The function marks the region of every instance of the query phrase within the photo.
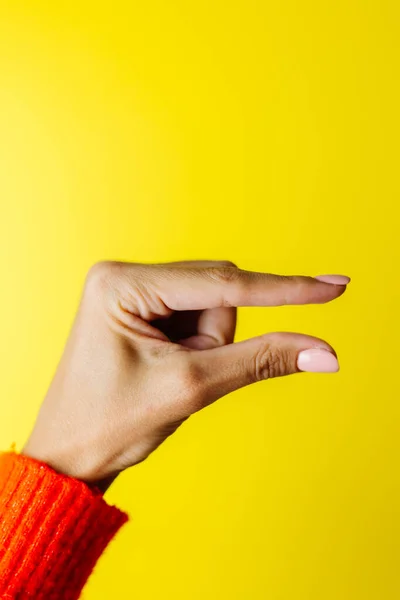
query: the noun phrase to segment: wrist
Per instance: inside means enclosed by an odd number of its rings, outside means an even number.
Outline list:
[[[104,494],[116,478],[117,474],[101,477],[96,468],[87,468],[82,466],[82,461],[78,462],[70,455],[62,457],[55,453],[47,452],[42,448],[39,448],[29,439],[21,451],[21,455],[25,456],[41,463],[45,464],[58,473],[72,478],[82,482],[91,488],[96,488]],[[92,463],[95,461],[89,461]]]

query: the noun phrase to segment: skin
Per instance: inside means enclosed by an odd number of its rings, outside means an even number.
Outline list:
[[[228,261],[190,261],[154,265],[103,261],[93,266],[87,276],[79,309],[62,357],[23,453],[48,464],[57,471],[95,485],[104,491],[120,472],[142,461],[184,422],[189,416],[234,390],[262,380],[301,372],[299,357],[301,351],[311,349],[331,364],[328,368],[309,368],[301,370],[338,370],[335,351],[328,343],[315,337],[289,332],[269,333],[233,344],[236,322],[236,307],[323,303],[333,300],[343,294],[347,285],[323,282],[311,277],[278,275],[245,271]]]

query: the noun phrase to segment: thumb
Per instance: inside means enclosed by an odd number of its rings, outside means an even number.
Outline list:
[[[336,354],[333,348],[323,340],[315,337],[289,332],[277,332],[265,334],[248,340],[206,350],[193,352],[192,358],[201,372],[204,386],[203,391],[206,402],[208,404],[227,394],[240,388],[259,381],[305,371],[314,372],[335,372],[339,370],[339,366]]]

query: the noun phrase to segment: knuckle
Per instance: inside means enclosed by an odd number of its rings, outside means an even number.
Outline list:
[[[246,293],[246,273],[235,266],[222,266],[210,268],[207,273],[209,277],[221,287],[225,288],[229,287],[229,297],[224,296],[224,294],[221,294],[221,306],[228,307],[236,306],[239,301]]]
[[[220,283],[226,284],[227,283],[235,283],[239,282],[240,278],[240,271],[237,267],[233,266],[221,266],[217,267],[209,268],[209,273],[210,277]]]
[[[217,276],[220,281],[228,283],[237,283],[240,279],[240,271],[236,267],[228,266],[224,266],[217,270]]]
[[[200,379],[200,371],[197,364],[191,359],[189,355],[185,355],[185,357],[180,360],[176,369],[176,376],[181,387],[191,388],[199,383]]]
[[[286,278],[286,283],[290,286],[292,291],[295,296],[301,297],[302,294],[306,293],[309,288],[309,281],[307,277],[299,276],[290,276]]]
[[[220,263],[221,267],[229,267],[237,269],[239,267],[235,263],[229,260],[221,260]]]
[[[87,276],[87,284],[91,287],[102,287],[107,284],[115,272],[118,264],[112,261],[99,261],[92,266],[89,270]]]
[[[87,274],[85,284],[85,288],[90,291],[93,290],[96,294],[109,291],[110,289],[118,287],[121,282],[125,279],[127,267],[132,268],[133,264],[121,262],[104,260],[96,263],[90,268]]]
[[[268,344],[261,347],[255,355],[253,359],[252,372],[255,381],[259,381],[273,378],[285,375],[289,372],[289,368],[290,361],[288,353],[285,349],[274,347]]]
[[[184,355],[180,360],[176,367],[174,376],[175,380],[175,384],[180,393],[177,395],[187,403],[193,404],[200,400],[203,378],[202,370],[199,366],[189,355]]]

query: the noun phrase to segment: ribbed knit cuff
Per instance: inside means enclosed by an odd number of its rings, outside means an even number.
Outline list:
[[[9,600],[32,598],[36,600],[74,600],[78,597],[96,562],[110,541],[123,524],[128,520],[128,516],[117,508],[106,503],[99,490],[90,488],[81,481],[59,474],[48,466],[28,457],[11,452],[0,454],[0,599]]]

